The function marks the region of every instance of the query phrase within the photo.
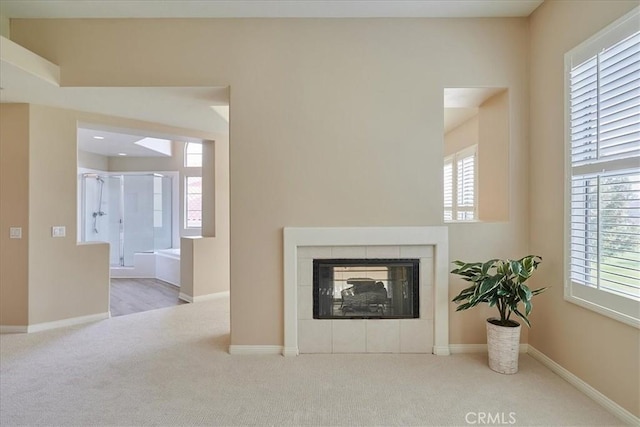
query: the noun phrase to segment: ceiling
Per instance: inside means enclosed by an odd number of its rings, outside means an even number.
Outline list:
[[[0,15],[9,18],[377,18],[381,17],[410,18],[429,17],[433,18],[456,17],[524,17],[530,15],[544,0],[289,0],[126,0],[1,0],[0,5]]]
[[[444,133],[446,133],[473,117],[478,113],[478,107],[488,99],[497,94],[507,89],[504,88],[485,87],[478,87],[474,88],[444,88]]]
[[[164,156],[159,153],[141,146],[135,144],[136,141],[143,139],[139,136],[131,135],[123,133],[100,131],[79,127],[77,133],[79,150],[110,157],[115,157],[123,154],[129,156],[157,157]]]

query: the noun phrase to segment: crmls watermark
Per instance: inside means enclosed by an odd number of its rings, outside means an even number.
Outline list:
[[[468,412],[465,416],[465,420],[467,424],[472,425],[511,425],[516,423],[516,412],[497,412],[493,413],[489,412]]]

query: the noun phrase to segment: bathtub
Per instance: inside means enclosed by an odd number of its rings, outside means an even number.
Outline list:
[[[152,253],[134,253],[134,265],[130,267],[111,266],[110,271],[111,278],[155,278],[169,283],[176,286],[180,287],[180,249],[178,248],[159,250]]]
[[[180,259],[180,248],[173,248],[169,249],[165,249],[156,251],[156,254],[164,256],[170,256],[177,257],[177,259]]]
[[[170,283],[176,286],[180,286],[180,248],[172,248],[168,249],[159,250],[155,252],[155,277],[160,280]]]

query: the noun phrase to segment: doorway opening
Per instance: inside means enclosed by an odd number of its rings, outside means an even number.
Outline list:
[[[110,314],[115,316],[177,305],[190,301],[181,294],[181,237],[202,235],[202,163],[195,165],[187,147],[202,146],[208,142],[185,137],[165,136],[139,130],[106,128],[99,125],[82,123],[78,128],[78,235],[81,242],[109,242],[110,288]]]

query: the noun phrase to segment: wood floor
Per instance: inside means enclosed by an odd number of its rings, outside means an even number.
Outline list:
[[[179,288],[163,281],[155,279],[131,279],[111,278],[110,301],[110,308],[111,316],[113,317],[173,306],[186,303],[178,298],[179,292]]]

